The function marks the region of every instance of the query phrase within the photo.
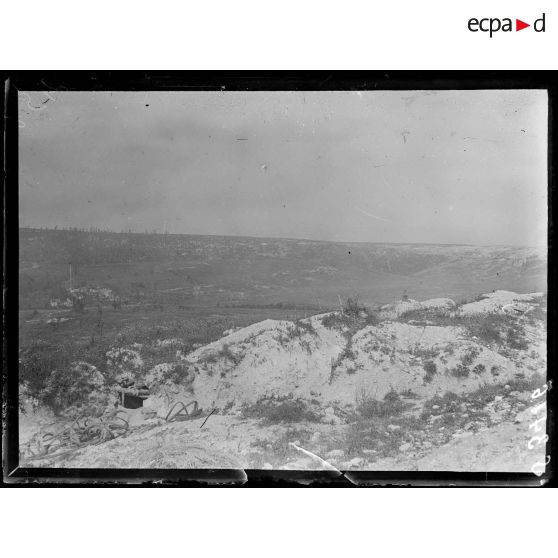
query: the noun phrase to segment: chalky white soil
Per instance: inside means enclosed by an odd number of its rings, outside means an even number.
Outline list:
[[[533,434],[529,427],[530,392],[515,392],[506,383],[538,372],[545,373],[546,330],[524,323],[529,350],[499,350],[471,337],[463,327],[405,323],[396,320],[407,310],[442,309],[455,316],[485,313],[510,314],[521,320],[537,303],[540,293],[521,295],[506,291],[497,291],[458,308],[452,300],[406,301],[382,308],[383,322],[366,326],[353,333],[323,325],[324,314],[303,320],[312,326],[310,331],[293,332],[293,322],[268,320],[228,333],[220,340],[185,354],[177,350],[177,359],[189,373],[188,383],[180,388],[170,384],[146,401],[145,411],[130,411],[130,419],[135,428],[127,436],[78,450],[49,465],[63,467],[281,469],[504,471],[527,471],[544,457],[544,444],[530,449],[526,446]],[[425,425],[424,434],[403,440],[396,455],[384,456],[376,450],[362,448],[357,456],[343,445],[358,398],[363,396],[380,400],[394,389],[408,405],[407,416],[418,420],[424,401],[449,391],[465,398],[456,412],[471,419],[452,429],[433,419]],[[268,397],[291,397],[311,404],[321,415],[319,422],[270,425],[253,418],[243,418],[242,407]],[[171,400],[191,401],[195,399],[204,410],[204,414],[190,421],[167,423],[163,420]],[[466,395],[494,383],[502,386],[501,394],[494,397],[482,418],[474,419],[474,405],[466,403]],[[470,374],[464,378],[451,373],[468,354]],[[145,379],[155,378],[174,363],[164,363],[144,373]],[[121,348],[129,358],[140,363],[140,348]],[[427,361],[435,363],[437,372],[429,379],[424,366]],[[405,427],[395,423],[387,426],[392,433]],[[200,427],[208,413],[215,408],[214,414]],[[284,439],[280,452],[273,444]],[[168,340],[179,347],[180,340]]]

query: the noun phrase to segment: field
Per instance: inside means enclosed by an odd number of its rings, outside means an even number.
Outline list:
[[[445,296],[458,300],[501,288],[522,292],[534,292],[546,289],[546,255],[544,250],[534,248],[403,244],[339,243],[300,240],[151,234],[112,233],[21,229],[20,234],[20,308],[47,308],[52,298],[60,298],[69,286],[72,261],[72,286],[88,285],[110,288],[130,302],[193,306],[206,308],[221,305],[265,305],[283,303],[324,308],[338,304],[338,299],[357,295],[366,304],[373,306],[397,301],[406,289],[411,298],[423,299],[438,296]]]

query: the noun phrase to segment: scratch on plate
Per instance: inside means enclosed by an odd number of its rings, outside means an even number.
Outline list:
[[[396,223],[397,222],[390,219],[374,215],[358,207],[355,207],[356,210],[367,216],[371,218],[388,222]]]

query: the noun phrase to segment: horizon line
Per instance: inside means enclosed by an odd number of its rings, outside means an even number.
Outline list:
[[[77,232],[93,234],[129,234],[151,236],[189,236],[204,237],[248,239],[263,240],[275,240],[296,241],[341,244],[361,244],[392,245],[421,245],[436,246],[489,247],[532,248],[541,248],[548,249],[548,244],[525,245],[513,244],[478,244],[458,243],[436,242],[417,242],[369,241],[365,240],[359,241],[314,239],[295,237],[282,237],[264,236],[219,234],[203,233],[184,233],[152,231],[123,230],[117,231],[106,229],[91,230],[85,228],[73,227],[60,227],[62,228],[27,226],[18,226],[19,230],[30,230],[55,232]]]

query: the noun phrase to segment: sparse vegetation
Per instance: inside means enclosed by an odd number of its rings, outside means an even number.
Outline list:
[[[32,342],[20,355],[19,376],[20,383],[25,385],[27,393],[32,397],[40,398],[41,393],[45,386],[48,379],[53,371],[59,369],[63,369],[69,366],[71,358],[69,353],[64,345],[56,345],[40,340]]]
[[[356,417],[369,419],[377,417],[382,417],[386,418],[400,415],[407,405],[401,399],[398,393],[392,389],[385,396],[383,400],[378,400],[370,396],[366,391],[362,390],[356,397],[355,407]]]
[[[156,366],[146,375],[145,380],[151,390],[156,390],[160,387],[166,385],[186,385],[191,383],[195,377],[195,372],[189,365],[183,362],[177,362],[173,363],[166,363]]]
[[[237,354],[232,351],[229,344],[223,344],[222,348],[219,350],[218,354],[219,358],[227,360],[236,366],[242,361],[243,356]]]
[[[522,376],[524,377],[516,377],[507,381],[505,385],[509,385],[511,391],[532,391],[543,386],[547,381],[546,375],[540,372],[536,372],[528,377]]]
[[[265,424],[293,423],[306,421],[311,422],[318,422],[320,417],[310,406],[306,401],[289,397],[265,397],[258,400],[256,403],[243,405],[241,412],[244,417],[262,419]]]
[[[434,358],[439,355],[439,350],[435,348],[423,347],[417,344],[409,349],[409,354],[418,358],[425,359],[429,360]]]
[[[307,337],[310,336],[317,336],[317,332],[313,325],[310,321],[305,321],[297,320],[287,327],[286,333],[280,333],[276,338],[279,343],[284,347],[296,340],[304,350],[310,355],[312,351],[312,345],[310,341]]]
[[[435,362],[434,362],[430,360],[424,363],[423,367],[426,373],[424,379],[425,383],[431,383],[435,375],[436,375],[437,369]]]
[[[357,298],[348,298],[346,302],[342,305],[343,311],[329,314],[322,318],[322,326],[334,329],[347,329],[353,333],[362,328],[368,325],[377,325],[380,321],[376,313],[366,306],[360,303]]]
[[[470,375],[470,371],[469,367],[461,363],[460,362],[457,366],[450,371],[450,374],[457,378],[466,378]]]
[[[312,434],[310,429],[302,427],[289,427],[280,435],[272,439],[266,439],[258,438],[250,445],[257,451],[251,452],[250,459],[253,468],[261,468],[266,462],[273,465],[282,464],[294,457],[298,457],[299,453],[291,446],[291,442],[300,445],[307,446]]]
[[[418,324],[424,324],[430,322],[441,320],[449,319],[450,313],[446,308],[425,308],[421,309],[414,309],[403,312],[399,317],[399,321],[407,322],[412,322]]]
[[[516,324],[507,330],[506,337],[506,342],[508,346],[514,349],[519,350],[525,351],[529,349],[529,345],[525,337],[525,330]]]
[[[477,375],[481,375],[485,372],[486,368],[486,367],[484,364],[480,363],[473,368],[473,373],[475,373]]]
[[[459,403],[461,398],[453,392],[448,391],[442,396],[437,395],[426,401],[423,406],[423,410],[420,416],[420,420],[425,421],[433,415],[443,415],[452,414],[459,410]]]
[[[47,380],[44,388],[40,394],[40,399],[57,413],[63,413],[69,416],[85,414],[94,415],[99,413],[108,404],[108,393],[105,388],[103,376],[95,367],[86,363],[75,363],[70,366],[53,370]]]
[[[480,354],[478,349],[474,348],[470,348],[462,355],[461,360],[461,364],[466,367],[470,366],[478,356]]]
[[[400,319],[406,322],[412,321],[418,325],[425,325],[429,324],[447,327],[448,326],[461,327],[465,329],[471,337],[488,346],[495,345],[499,347],[505,344],[512,348],[525,351],[529,346],[525,338],[524,328],[521,323],[520,318],[505,314],[491,313],[468,315],[450,315],[448,311],[430,310],[411,310],[403,315]]]

